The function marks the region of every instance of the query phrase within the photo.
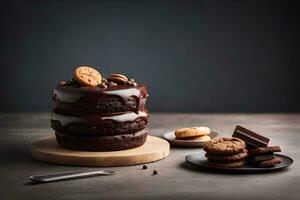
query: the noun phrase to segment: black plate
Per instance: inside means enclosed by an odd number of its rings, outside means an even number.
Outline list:
[[[266,172],[283,169],[288,167],[289,166],[293,163],[293,159],[287,156],[278,154],[274,154],[278,157],[282,159],[282,163],[276,165],[276,166],[268,168],[262,168],[256,167],[246,164],[240,167],[236,168],[235,168],[216,167],[208,165],[207,160],[206,156],[205,158],[205,153],[206,152],[202,151],[201,152],[193,154],[187,155],[185,158],[186,162],[198,166],[202,168],[219,171],[226,172],[235,173],[233,172],[253,173],[257,173]]]

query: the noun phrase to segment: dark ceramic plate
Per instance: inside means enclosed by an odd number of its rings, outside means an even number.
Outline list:
[[[288,167],[293,163],[293,159],[287,156],[278,154],[274,154],[278,157],[282,159],[282,163],[278,164],[273,167],[267,168],[262,168],[256,167],[246,164],[240,167],[236,168],[232,168],[216,167],[208,165],[207,158],[205,157],[205,153],[206,152],[202,151],[201,152],[193,154],[187,155],[185,158],[186,162],[206,169],[224,172],[233,173],[237,172],[248,173],[257,173],[266,172],[283,169]]]

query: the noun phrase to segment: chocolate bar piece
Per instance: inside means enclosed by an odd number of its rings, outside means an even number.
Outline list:
[[[268,154],[264,154],[258,155],[252,158],[251,158],[254,162],[258,162],[268,160],[274,159],[275,158],[274,153],[270,153]]]
[[[266,147],[268,144],[270,140],[270,139],[256,133],[245,128],[241,126],[237,125],[234,132],[232,136],[243,140],[247,145],[247,146],[254,147]]]

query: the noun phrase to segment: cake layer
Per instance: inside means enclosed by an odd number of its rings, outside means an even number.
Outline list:
[[[105,88],[95,87],[91,88],[87,87],[80,87],[62,86],[60,85],[53,89],[54,110],[65,113],[92,113],[97,112],[104,113],[119,112],[132,111],[136,112],[144,107],[147,99],[148,95],[145,85],[130,86],[126,85],[120,85],[112,87]]]
[[[70,135],[85,136],[113,135],[125,134],[139,131],[145,128],[148,122],[148,113],[146,109],[142,110],[137,113],[133,112],[111,113],[100,113],[86,114],[78,116],[74,116],[66,115],[55,112],[52,113],[51,126],[54,130],[63,133]]]
[[[65,134],[58,132],[55,133],[58,144],[65,148],[77,150],[88,151],[113,151],[130,149],[141,146],[145,143],[147,136],[148,129],[144,129],[140,131],[135,133],[118,135],[114,136],[82,136],[84,137],[77,136],[73,136]]]

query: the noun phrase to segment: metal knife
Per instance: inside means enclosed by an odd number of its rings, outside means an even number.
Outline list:
[[[117,174],[117,172],[113,170],[99,170],[97,171],[86,172],[78,171],[72,171],[56,173],[39,175],[34,175],[29,177],[29,179],[35,182],[39,182],[43,183],[57,181],[61,180],[65,180],[90,177],[105,175],[113,175]]]

